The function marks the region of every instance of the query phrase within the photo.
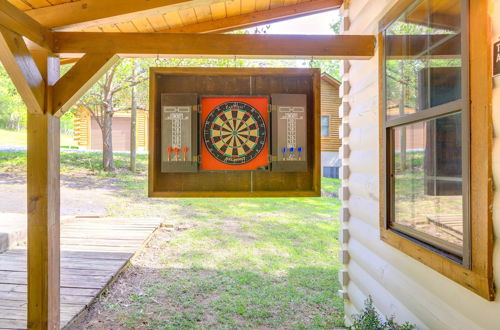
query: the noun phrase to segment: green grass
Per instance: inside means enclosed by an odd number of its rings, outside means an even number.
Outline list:
[[[0,129],[0,145],[19,146],[27,146],[27,135],[26,130],[14,131],[10,130]],[[75,147],[76,143],[73,137],[68,135],[61,134],[61,138],[60,142],[61,146],[71,147]]]
[[[246,328],[279,328],[312,329],[343,327],[343,301],[336,295],[339,288],[337,275],[341,266],[337,258],[339,245],[337,233],[340,227],[338,215],[341,204],[337,198],[228,198],[154,199],[146,197],[146,155],[138,155],[138,174],[127,172],[128,155],[116,154],[115,160],[119,170],[113,174],[103,173],[100,161],[101,153],[61,153],[61,172],[69,176],[80,172],[113,180],[121,189],[107,209],[109,216],[132,217],[160,217],[177,228],[167,239],[152,244],[157,247],[146,257],[155,260],[146,266],[139,262],[128,270],[136,275],[127,277],[126,290],[111,290],[97,302],[98,313],[94,316],[103,327],[118,325],[129,328],[168,329],[216,328],[223,329]],[[26,153],[0,153],[0,171],[22,171],[26,165]],[[322,178],[323,191],[336,194],[341,181]]]
[[[337,198],[240,198],[218,199],[203,198],[185,199],[144,199],[145,183],[138,177],[129,177],[123,183],[129,193],[129,199],[109,208],[110,214],[118,216],[159,216],[176,226],[188,226],[188,230],[178,232],[163,248],[160,254],[160,275],[143,283],[140,288],[129,294],[125,308],[118,308],[118,322],[127,327],[142,327],[155,329],[220,328],[331,328],[343,325],[343,303],[336,293],[339,288],[337,274],[339,270],[337,233],[339,229],[338,214],[341,204]],[[325,190],[337,191],[340,180],[324,179]],[[111,296],[106,303],[117,304]],[[138,298],[136,291],[147,293]]]
[[[61,152],[61,174],[84,173],[92,175],[116,177],[120,178],[122,176],[126,178],[129,175],[136,176],[128,171],[129,163],[129,154],[123,153],[114,154],[114,158],[117,171],[113,173],[107,173],[103,171],[102,160],[102,153],[70,152]],[[0,172],[26,172],[26,152],[4,152],[0,151]],[[147,155],[139,154],[137,157],[137,169],[139,174],[144,176],[147,168]]]

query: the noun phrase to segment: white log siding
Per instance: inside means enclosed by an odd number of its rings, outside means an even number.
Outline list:
[[[342,139],[343,149],[349,151],[343,153],[343,165],[348,166],[350,175],[343,183],[343,189],[348,188],[349,196],[343,200],[343,230],[349,230],[348,242],[341,245],[347,250],[349,258],[343,262],[343,271],[347,270],[349,276],[343,275],[341,295],[345,297],[345,311],[347,325],[352,321],[351,316],[363,309],[364,302],[371,294],[376,308],[385,316],[395,316],[399,322],[410,321],[420,329],[500,329],[500,302],[497,296],[496,302],[489,302],[435,271],[380,240],[379,221],[379,128],[378,53],[370,61],[352,61],[343,66],[343,85],[347,82],[350,88],[343,96],[344,105],[347,101],[350,111],[342,115],[342,123],[350,126],[350,133]],[[393,0],[351,0],[348,8],[341,8],[342,15],[348,17],[350,24],[344,34],[377,34],[379,21],[397,1]],[[493,165],[495,183],[500,181],[500,105],[500,77],[496,77],[493,101],[493,122],[495,131]],[[489,0],[492,5],[493,40],[497,41],[500,37],[500,0]],[[496,189],[493,216],[495,236],[500,238],[500,189]],[[494,270],[495,282],[500,286],[500,243],[496,242],[494,252]]]

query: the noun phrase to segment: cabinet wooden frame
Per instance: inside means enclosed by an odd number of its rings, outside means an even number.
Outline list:
[[[385,127],[384,66],[384,41],[382,31],[402,13],[415,0],[400,0],[380,22],[378,38],[379,73],[379,83],[380,179],[380,236],[383,241],[489,301],[493,301],[495,297],[493,278],[493,229],[492,216],[493,194],[492,171],[492,144],[493,140],[491,104],[492,96],[491,74],[492,70],[491,27],[487,1],[477,1],[469,0],[468,9],[468,35],[469,43],[468,47],[470,114],[470,147],[469,162],[470,172],[469,181],[470,199],[469,204],[470,226],[470,267],[468,268],[431,249],[388,228],[386,216],[387,210],[387,167],[391,158],[387,148],[387,132]]]
[[[320,69],[270,68],[150,68],[150,75],[149,156],[148,179],[148,196],[153,197],[318,197],[321,193],[320,144]],[[157,77],[162,76],[187,76],[196,77],[200,79],[204,76],[241,76],[264,77],[269,76],[307,79],[311,84],[309,105],[312,122],[310,128],[315,128],[308,133],[308,144],[312,152],[309,160],[308,171],[303,173],[255,172],[253,179],[257,181],[258,176],[264,176],[271,181],[266,187],[267,189],[257,189],[252,191],[232,190],[167,190],[162,189],[165,185],[169,173],[161,173],[158,168],[158,140],[156,136],[155,122],[158,109],[157,98],[160,92],[157,82]],[[224,171],[214,172],[210,178],[205,170],[189,174],[177,173],[177,180],[187,180],[192,183],[196,179],[199,185],[204,184],[210,185],[210,181],[221,175]],[[280,179],[285,177],[310,184],[307,189],[287,190],[280,190]],[[205,93],[199,90],[199,95],[209,95],[214,93]],[[264,94],[255,91],[251,94],[260,95]],[[274,91],[266,91],[270,94]]]

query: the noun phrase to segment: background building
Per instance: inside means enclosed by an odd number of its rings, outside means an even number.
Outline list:
[[[321,78],[321,166],[322,176],[338,178],[338,171],[341,164],[338,151],[341,145],[341,141],[339,137],[339,127],[341,124],[341,120],[339,117],[339,109],[341,102],[339,95],[340,82],[328,74],[323,72]]]
[[[89,110],[80,106],[75,117],[74,132],[74,138],[79,148],[85,150],[102,150],[103,146],[101,130],[97,122],[92,116]],[[113,151],[130,151],[130,138],[131,116],[130,110],[117,111],[113,116],[112,129]],[[142,151],[147,150],[148,136],[148,112],[143,109],[137,109],[136,137],[137,151]]]

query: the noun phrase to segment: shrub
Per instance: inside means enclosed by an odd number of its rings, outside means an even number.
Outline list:
[[[355,330],[412,330],[416,329],[416,326],[406,321],[404,324],[398,324],[394,319],[394,315],[390,318],[385,317],[385,320],[380,316],[373,305],[373,301],[371,295],[365,302],[365,306],[361,313],[353,315],[353,325],[348,329]]]

